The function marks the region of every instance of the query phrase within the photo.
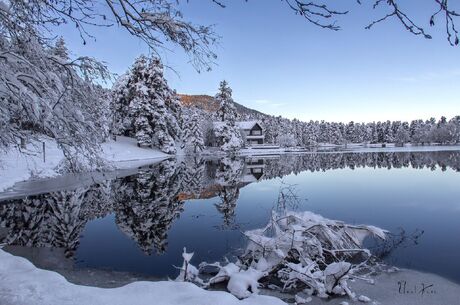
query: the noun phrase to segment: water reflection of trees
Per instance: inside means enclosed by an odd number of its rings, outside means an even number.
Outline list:
[[[219,199],[215,209],[222,214],[224,228],[234,225],[235,211],[241,188],[253,182],[265,179],[270,179],[304,171],[324,171],[339,168],[349,168],[353,169],[361,167],[386,168],[399,168],[404,167],[438,169],[445,170],[449,168],[460,172],[460,152],[405,153],[394,152],[390,153],[317,153],[294,156],[289,155],[267,158],[226,158],[219,160],[206,160],[196,157],[180,161],[169,160],[156,165],[139,169],[139,174],[96,183],[88,187],[37,195],[22,199],[6,201],[0,204],[0,228],[7,228],[0,231],[0,243],[24,246],[63,248],[67,257],[73,257],[79,244],[80,237],[88,221],[114,213],[118,228],[137,243],[142,251],[149,254],[154,250],[158,253],[164,252],[167,247],[168,232],[174,222],[182,213],[185,200],[194,199],[205,199],[215,197]]]
[[[33,247],[46,247],[63,248],[66,257],[72,257],[79,243],[79,238],[87,220],[82,216],[83,201],[85,197],[82,189],[71,191],[63,191],[27,198],[19,202],[8,203],[0,206],[0,225],[9,229],[8,234],[3,238],[2,242],[9,244]]]
[[[165,252],[167,245],[167,233],[174,220],[177,219],[183,210],[183,201],[179,200],[178,196],[180,192],[182,171],[177,163],[173,161],[166,161],[152,168],[141,169],[137,175],[120,179],[115,182],[117,186],[114,190],[116,223],[122,232],[137,242],[142,251],[149,255],[154,247],[158,253]]]
[[[264,179],[269,179],[277,177],[282,177],[292,173],[296,174],[305,171],[309,171],[313,172],[348,168],[352,169],[365,167],[390,169],[395,168],[405,168],[403,167],[418,169],[428,168],[434,170],[439,168],[443,171],[450,168],[456,171],[460,171],[460,153],[456,151],[441,151],[437,152],[386,152],[374,153],[370,152],[364,153],[315,153],[300,155],[282,155],[278,158],[272,158],[265,160],[265,164]]]
[[[223,226],[226,228],[234,224],[235,212],[240,189],[244,165],[243,159],[231,158],[223,158],[219,163],[218,169],[215,176],[216,177],[216,181],[220,186],[218,194],[220,201],[215,205],[217,209],[223,216]]]

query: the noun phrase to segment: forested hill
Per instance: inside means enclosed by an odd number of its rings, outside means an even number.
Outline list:
[[[187,107],[191,107],[193,106],[210,113],[213,113],[217,111],[219,107],[219,103],[212,96],[206,95],[193,95],[179,94],[180,100],[182,105]],[[261,117],[266,116],[266,114],[250,108],[244,106],[238,103],[234,102],[237,112],[243,117],[256,117],[260,118]]]

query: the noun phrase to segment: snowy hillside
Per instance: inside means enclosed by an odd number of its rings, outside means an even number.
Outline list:
[[[179,94],[181,105],[188,107],[195,107],[210,113],[213,113],[217,111],[219,107],[219,103],[214,97],[207,95],[195,95]],[[253,109],[247,107],[236,102],[234,102],[234,105],[238,114],[244,117],[248,116],[251,117],[257,117],[261,118],[268,115]]]

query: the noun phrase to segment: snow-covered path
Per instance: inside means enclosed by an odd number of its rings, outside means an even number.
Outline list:
[[[0,193],[10,188],[18,182],[25,181],[32,178],[45,178],[58,176],[54,169],[64,157],[61,150],[57,146],[55,142],[50,139],[44,139],[46,151],[45,163],[43,159],[41,142],[34,146],[30,145],[29,150],[23,153],[13,150],[6,153],[0,153]],[[151,163],[156,160],[161,160],[172,156],[155,149],[137,147],[135,140],[127,137],[117,137],[117,141],[110,141],[102,145],[104,158],[113,163],[116,168],[126,169],[135,166]]]

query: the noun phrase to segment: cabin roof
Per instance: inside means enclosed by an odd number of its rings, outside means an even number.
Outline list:
[[[240,122],[236,122],[237,126],[241,129],[248,130],[252,129],[255,125],[259,125],[261,128],[261,126],[258,121],[238,121]]]
[[[237,121],[235,123],[238,128],[245,130],[251,130],[256,125],[258,125],[261,129],[262,127],[259,121]],[[212,123],[215,128],[221,126],[225,124],[225,122],[216,121]]]

